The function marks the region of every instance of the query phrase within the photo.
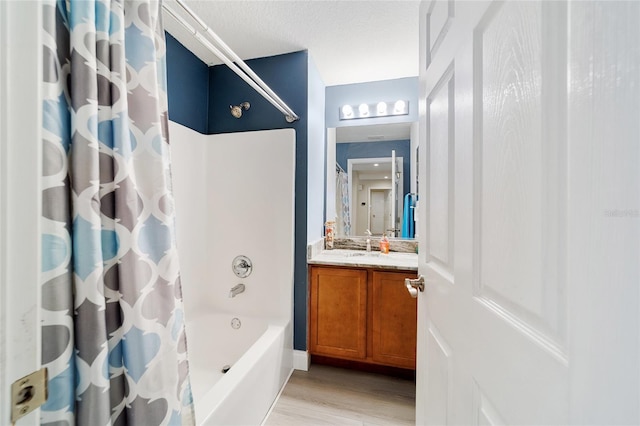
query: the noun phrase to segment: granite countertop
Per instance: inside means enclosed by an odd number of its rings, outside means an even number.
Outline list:
[[[418,255],[415,253],[404,253],[392,252],[388,254],[382,254],[376,251],[370,252],[362,250],[355,250],[335,249],[333,250],[323,250],[310,257],[307,263],[313,265],[325,265],[338,266],[359,267],[383,269],[394,270],[404,270],[417,271],[418,267]]]

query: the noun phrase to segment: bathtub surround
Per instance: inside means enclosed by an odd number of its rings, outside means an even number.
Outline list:
[[[204,135],[170,121],[171,148],[176,206],[177,241],[182,270],[187,336],[189,342],[196,424],[260,424],[293,368],[293,291],[295,132],[289,129],[210,135]],[[235,274],[232,265],[239,255],[247,256],[251,263],[251,273],[242,279]],[[229,298],[231,288],[244,284],[244,291]],[[272,156],[280,158],[277,168],[264,159]],[[221,371],[225,365],[232,366],[225,375]],[[231,163],[230,158],[241,159]]]
[[[173,197],[171,191],[167,120],[164,42],[159,3],[144,1],[126,1],[121,4],[87,1],[49,2],[43,4],[44,41],[42,219],[42,362],[49,372],[49,398],[41,410],[41,424],[125,424],[142,418],[149,425],[193,423],[179,268],[175,243]]]
[[[181,260],[185,309],[189,312],[221,311],[243,315],[273,317],[284,320],[290,320],[292,307],[293,229],[294,131],[290,129],[210,135],[202,135],[176,123],[170,122],[172,141],[173,180],[176,203],[176,223],[179,254]],[[247,278],[238,278],[232,270],[233,260],[239,255],[244,255],[252,261],[252,272]],[[276,169],[263,160],[271,154],[281,157],[281,164]],[[229,299],[230,289],[240,283],[245,284],[245,291]],[[241,162],[229,163],[228,158],[242,158]],[[276,192],[278,203],[272,202]]]

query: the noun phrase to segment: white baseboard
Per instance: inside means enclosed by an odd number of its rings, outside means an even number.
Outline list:
[[[293,368],[296,370],[308,371],[309,367],[310,359],[308,352],[299,350],[293,350]]]

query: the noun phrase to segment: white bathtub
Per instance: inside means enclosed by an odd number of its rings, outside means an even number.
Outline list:
[[[288,340],[290,336],[290,327],[286,324],[269,323],[266,319],[224,314],[205,314],[189,320],[186,325],[189,354],[191,383],[195,409],[196,425],[260,425],[292,371],[292,354]],[[231,323],[234,318],[238,318],[242,324],[239,329],[232,328]],[[226,374],[221,371],[225,365],[231,365],[230,370]]]
[[[293,339],[292,335],[294,220],[295,132],[291,129],[216,135],[203,135],[171,121],[170,126],[173,183],[176,215],[176,233],[185,315],[190,374],[197,425],[257,425],[261,423],[293,368]],[[237,255],[248,256],[253,266],[251,274],[244,278],[237,277],[230,266]],[[245,286],[245,291],[233,298],[229,297],[231,288],[241,283]],[[231,321],[235,316],[243,323],[239,331],[231,328]],[[278,166],[265,162],[264,158],[278,158]],[[224,375],[221,371],[224,365],[231,365],[230,371]]]

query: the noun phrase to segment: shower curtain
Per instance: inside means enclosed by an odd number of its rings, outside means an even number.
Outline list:
[[[336,231],[337,235],[342,235],[349,236],[351,227],[350,214],[349,185],[348,176],[343,170],[338,170],[336,177],[336,212],[338,216],[337,221],[337,229]]]
[[[194,424],[190,389],[179,270],[174,233],[174,210],[170,184],[164,34],[161,19],[161,5],[158,1],[100,0],[49,0],[43,4],[43,117],[42,224],[42,363],[49,371],[49,398],[41,411],[41,424],[72,425],[141,424],[145,425]]]

